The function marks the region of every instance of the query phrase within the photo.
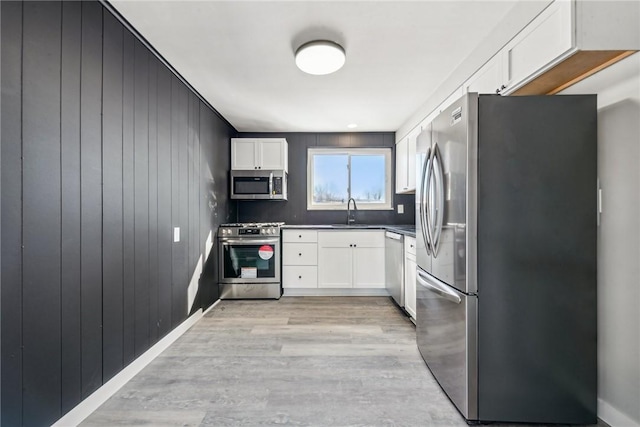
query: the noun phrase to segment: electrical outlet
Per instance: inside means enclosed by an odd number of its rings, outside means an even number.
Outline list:
[[[398,204],[397,206],[397,210],[398,214],[403,214],[404,212],[404,205],[402,204]]]
[[[173,232],[173,243],[180,242],[180,227],[174,227]]]

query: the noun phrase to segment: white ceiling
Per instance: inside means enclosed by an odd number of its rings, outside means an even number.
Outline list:
[[[358,123],[357,131],[395,131],[426,101],[428,97],[498,24],[515,4],[516,0],[490,1],[218,1],[135,1],[111,0],[110,2],[193,87],[239,131],[286,132],[314,132],[348,131],[347,124]],[[293,55],[299,45],[313,39],[328,39],[338,42],[346,49],[346,65],[334,74],[323,76],[307,75],[296,68]]]

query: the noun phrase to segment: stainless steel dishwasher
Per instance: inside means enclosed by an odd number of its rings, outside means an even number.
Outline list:
[[[403,276],[404,272],[403,235],[387,231],[385,234],[385,279],[386,287],[390,295],[400,307],[404,307],[404,295]]]

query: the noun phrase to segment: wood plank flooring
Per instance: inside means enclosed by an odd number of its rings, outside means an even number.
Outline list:
[[[416,346],[414,326],[387,297],[284,297],[279,300],[223,301],[80,425],[85,426],[258,426],[269,425],[318,426],[462,426],[467,425],[434,380],[419,354]]]

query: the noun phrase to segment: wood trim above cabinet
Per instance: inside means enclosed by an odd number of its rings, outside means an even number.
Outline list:
[[[638,51],[632,50],[583,50],[578,51],[574,54],[515,91],[510,95],[553,95],[613,64],[631,55]]]

